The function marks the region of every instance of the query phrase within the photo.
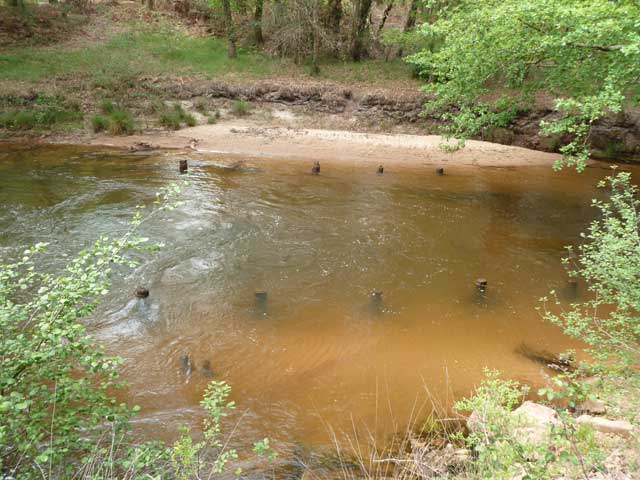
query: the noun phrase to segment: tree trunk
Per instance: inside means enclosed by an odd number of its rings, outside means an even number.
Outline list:
[[[403,28],[403,32],[407,32],[415,26],[418,4],[418,0],[411,0],[409,9],[405,23]]]
[[[263,0],[256,0],[254,16],[254,40],[257,45],[260,45],[264,43],[263,33],[262,28],[263,6]]]
[[[362,59],[364,47],[365,36],[367,31],[369,14],[372,4],[372,0],[358,0],[356,3],[356,14],[354,20],[353,36],[351,52],[351,56],[354,61],[358,61]]]
[[[222,0],[223,5],[223,9],[227,33],[228,41],[228,58],[236,58],[237,54],[236,47],[236,36],[231,9],[230,0]]]
[[[319,67],[318,63],[319,59],[320,39],[319,31],[318,6],[318,0],[313,0],[312,9],[312,58],[311,73],[315,75],[319,74]]]
[[[394,5],[394,0],[390,0],[389,2],[384,9],[382,17],[376,33],[376,37],[379,37],[384,27],[392,9]]]
[[[148,10],[153,10],[154,8],[154,0],[146,0],[146,5]]]
[[[403,32],[405,33],[412,29],[415,25],[418,5],[418,0],[411,0],[408,13],[403,28]],[[403,57],[403,49],[401,46],[398,51],[398,57]]]
[[[342,0],[328,0],[327,21],[327,25],[328,29],[337,35],[340,33],[340,27],[343,14]]]

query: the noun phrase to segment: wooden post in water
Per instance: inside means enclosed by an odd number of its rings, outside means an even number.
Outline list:
[[[188,355],[182,355],[180,358],[180,362],[182,366],[184,372],[187,377],[189,377],[192,371],[192,364],[190,359]]]
[[[257,291],[254,293],[255,301],[255,307],[256,311],[259,315],[266,316],[267,314],[267,305],[268,295],[267,291]]]
[[[320,171],[320,165],[319,161],[314,161],[312,168],[312,174],[315,175],[319,175]]]
[[[442,167],[438,167],[436,170],[436,174],[439,175],[444,175],[444,168]]]
[[[179,170],[181,174],[182,174],[186,173],[188,168],[188,164],[186,159],[179,161]]]
[[[485,293],[487,288],[488,283],[486,279],[482,278],[478,278],[480,279],[477,279],[475,285],[476,285],[476,289],[481,293]]]
[[[382,175],[384,173],[384,169],[383,165],[379,165],[377,172],[378,175]]]
[[[147,298],[149,295],[149,291],[147,288],[143,287],[137,287],[135,291],[135,296],[138,298],[142,298],[140,299]]]

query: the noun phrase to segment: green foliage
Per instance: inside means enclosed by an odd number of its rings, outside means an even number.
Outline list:
[[[129,134],[134,132],[136,127],[132,116],[130,112],[123,108],[116,108],[109,116],[109,134],[116,135]]]
[[[82,114],[79,110],[79,106],[66,101],[61,96],[54,96],[38,95],[33,102],[27,102],[12,98],[5,98],[1,104],[3,111],[0,112],[0,128],[4,128],[10,130],[27,130],[41,128],[63,127],[67,125],[78,123],[82,118]]]
[[[100,108],[103,113],[109,115],[113,114],[117,107],[116,106],[114,102],[109,99],[103,99],[100,103]]]
[[[637,33],[639,28],[640,4],[630,1],[604,0],[549,0],[537,2],[526,0],[460,0],[456,5],[442,10],[434,22],[424,24],[418,29],[427,40],[441,40],[443,44],[434,50],[425,49],[408,60],[424,75],[435,79],[426,89],[436,97],[426,105],[426,112],[438,115],[452,124],[447,134],[463,137],[478,134],[481,128],[503,122],[512,117],[516,109],[532,105],[538,92],[549,93],[557,97],[556,110],[561,114],[558,120],[542,125],[542,132],[549,134],[568,134],[572,141],[561,149],[566,162],[582,169],[588,154],[588,139],[591,126],[606,114],[620,112],[625,102],[637,98],[640,72],[640,37]]]
[[[108,118],[102,115],[94,115],[91,120],[93,131],[97,133],[103,131],[107,130],[109,126],[109,122]]]
[[[475,453],[475,459],[468,469],[473,478],[494,479],[511,479],[515,477],[531,480],[542,480],[556,478],[562,474],[570,478],[588,478],[588,473],[600,466],[603,456],[594,439],[593,431],[590,427],[577,425],[574,419],[565,412],[559,412],[559,421],[552,425],[533,427],[537,432],[531,430],[531,421],[527,416],[514,414],[513,408],[522,400],[526,393],[517,382],[500,379],[498,372],[485,371],[485,378],[472,397],[460,401],[453,407],[457,410],[474,411],[473,427],[466,438],[467,447]]]
[[[381,43],[386,47],[400,49],[407,55],[416,53],[425,47],[430,50],[434,50],[439,41],[432,40],[428,42],[425,37],[419,34],[416,30],[411,30],[405,33],[401,28],[395,27],[391,27],[384,30],[381,37]]]
[[[109,99],[103,99],[100,103],[100,109],[104,115],[95,115],[92,119],[92,125],[94,132],[107,131],[112,135],[117,135],[130,134],[134,132],[136,127],[133,117],[128,110]]]
[[[250,104],[246,101],[241,99],[239,100],[235,100],[232,105],[232,113],[237,116],[244,116],[248,114],[250,110]]]
[[[53,478],[70,478],[74,468],[74,461],[89,458],[103,434],[117,435],[126,430],[128,420],[134,411],[116,402],[112,392],[120,386],[117,368],[122,360],[106,356],[101,346],[96,344],[79,320],[93,312],[110,287],[110,276],[116,266],[134,266],[137,262],[126,254],[133,250],[155,248],[135,233],[143,220],[140,206],[133,217],[126,233],[116,239],[102,235],[91,247],[84,250],[58,274],[41,272],[37,267],[37,258],[48,246],[42,243],[28,249],[13,263],[0,265],[0,408],[0,452],[0,470],[11,471],[21,479],[41,478],[41,472],[49,472]],[[174,207],[168,203],[180,190],[176,185],[159,192],[155,210],[148,216]]]
[[[591,389],[589,385],[583,382],[580,373],[566,371],[551,378],[551,382],[553,386],[545,388],[539,389],[538,394],[546,399],[550,402],[561,401],[565,401],[569,408],[574,409],[582,402],[588,399],[595,400],[595,396],[590,393]]]
[[[186,112],[180,104],[176,103],[172,108],[162,108],[160,115],[160,121],[161,125],[174,130],[180,129],[181,123],[185,123],[188,126],[196,126],[196,121],[194,116]]]
[[[223,381],[211,381],[207,387],[201,404],[207,414],[204,421],[204,440],[200,442],[195,442],[188,430],[184,430],[182,435],[174,444],[170,454],[173,474],[180,480],[190,480],[194,478],[211,478],[216,475],[222,474],[230,461],[238,458],[238,452],[234,449],[226,447],[228,442],[222,436],[221,420],[235,409],[235,402],[229,400],[231,387]],[[276,453],[271,450],[269,440],[265,438],[255,443],[253,447],[253,452],[271,462],[277,457]]]
[[[562,309],[559,300],[555,298],[556,309],[551,311],[548,298],[543,298],[546,319],[561,326],[568,335],[583,340],[589,347],[589,351],[597,360],[612,362],[621,367],[637,365],[640,357],[640,274],[638,267],[640,263],[640,201],[637,197],[638,188],[631,183],[630,174],[622,172],[607,178],[600,186],[609,190],[610,196],[608,201],[594,200],[592,205],[600,211],[600,217],[592,222],[587,232],[581,235],[585,242],[579,246],[577,259],[574,264],[570,258],[563,260],[570,267],[570,275],[583,280],[592,294],[581,303],[571,304],[568,309]]]

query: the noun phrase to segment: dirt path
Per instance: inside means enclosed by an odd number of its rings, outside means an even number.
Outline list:
[[[388,135],[331,130],[308,129],[281,127],[267,127],[244,121],[237,121],[221,124],[196,126],[175,132],[122,137],[94,136],[82,142],[96,145],[135,148],[138,143],[145,142],[156,148],[190,149],[202,153],[223,153],[248,156],[257,159],[273,160],[282,159],[306,161],[339,162],[416,166],[424,165],[528,166],[539,165],[552,165],[559,155],[479,141],[468,141],[465,148],[453,154],[443,152],[439,147],[441,137],[433,135],[426,136],[401,134]],[[70,138],[64,143],[74,143]]]

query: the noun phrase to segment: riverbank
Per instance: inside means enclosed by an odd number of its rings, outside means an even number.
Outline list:
[[[282,125],[270,126],[260,122],[242,121],[230,121],[224,123],[191,127],[175,132],[149,132],[145,134],[124,136],[95,135],[81,136],[75,135],[55,137],[47,139],[55,143],[84,144],[122,148],[130,150],[177,149],[201,153],[219,153],[249,157],[259,160],[292,160],[308,162],[363,164],[381,165],[385,167],[450,166],[468,165],[481,166],[551,166],[560,155],[479,141],[468,141],[463,149],[453,153],[447,153],[441,149],[442,137],[434,135],[382,134],[336,130],[313,129]]]
[[[239,136],[207,125],[219,121],[230,128],[241,129],[247,127],[239,119],[250,120],[251,128],[279,127],[379,134],[434,136],[441,132],[442,120],[422,114],[426,98],[410,67],[400,59],[386,60],[379,58],[356,63],[327,58],[320,64],[320,73],[312,75],[304,65],[249,48],[239,50],[238,59],[228,60],[224,40],[210,36],[203,24],[189,22],[169,11],[148,12],[138,2],[98,3],[91,14],[74,20],[62,36],[40,33],[38,38],[52,37],[44,43],[6,39],[0,50],[0,138],[52,136],[53,140],[66,136],[91,137],[88,132],[110,130],[103,106],[105,101],[114,103],[123,122],[113,128],[112,133],[142,135],[154,143],[159,136],[175,137],[173,130],[189,124],[199,126],[195,131],[183,130],[177,135],[192,138],[201,135],[203,141],[235,142]],[[546,152],[557,152],[567,139],[540,136],[539,122],[556,119],[552,97],[536,98],[535,107],[518,112],[508,125],[484,130],[476,140]],[[640,158],[640,113],[632,111],[601,120],[591,130],[590,141],[594,158],[619,161],[634,161]],[[174,104],[182,104],[193,118],[183,122],[168,119]],[[263,134],[245,134],[241,136],[254,148],[264,149]],[[474,164],[473,151],[477,146],[453,156],[464,164]],[[432,139],[424,144],[431,161],[439,162],[450,156],[431,152]],[[279,130],[274,134],[280,139],[289,136],[293,142],[298,136]],[[520,165],[529,163],[513,158],[504,164]],[[128,145],[131,138],[112,142]],[[305,134],[308,140],[318,135]],[[408,147],[402,152],[413,155]],[[515,151],[496,150],[501,154]]]

